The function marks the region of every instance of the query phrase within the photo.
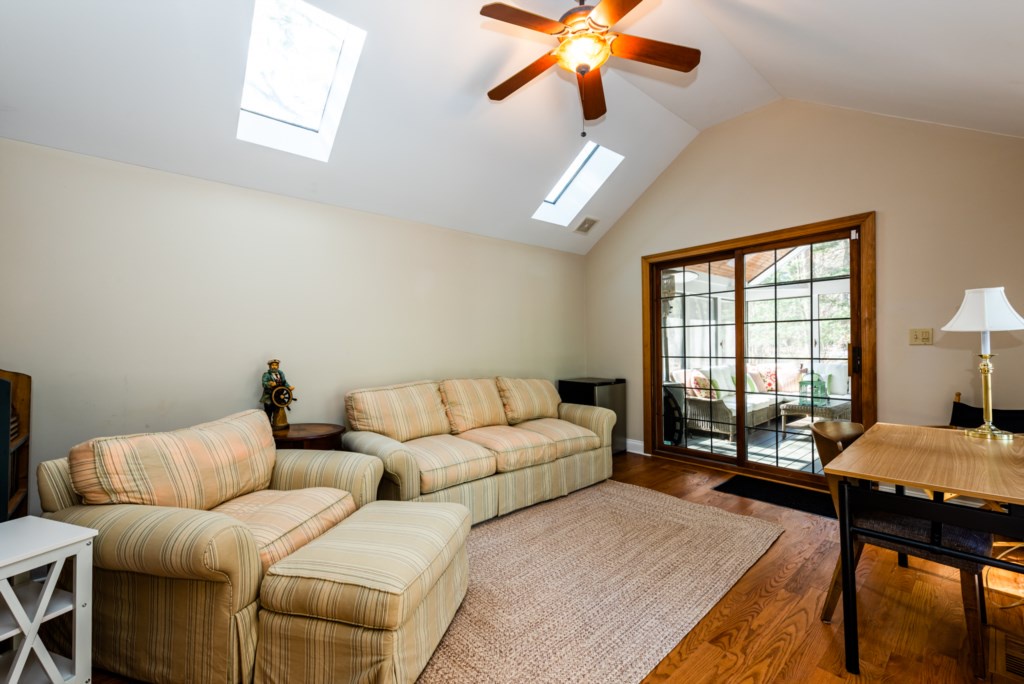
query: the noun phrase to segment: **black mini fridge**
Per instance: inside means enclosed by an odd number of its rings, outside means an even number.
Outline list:
[[[597,406],[613,410],[618,416],[612,431],[612,453],[626,452],[626,379],[592,378],[559,379],[558,390],[563,402]]]

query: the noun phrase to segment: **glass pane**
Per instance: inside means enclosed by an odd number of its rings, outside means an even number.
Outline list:
[[[746,357],[757,357],[770,358],[775,356],[776,346],[776,323],[748,323],[745,328]]]
[[[750,301],[746,302],[746,320],[748,323],[755,322],[770,322],[775,320],[775,299],[766,299],[768,300]]]
[[[825,358],[843,359],[847,357],[847,351],[851,336],[850,323],[849,319],[836,319],[818,321],[819,333],[818,357]]]
[[[829,242],[813,244],[813,274],[816,279],[850,275],[850,241],[845,239]]]
[[[810,250],[808,246],[801,246],[784,250],[778,250],[776,254],[776,282],[780,283],[809,280],[811,276],[811,269]]]
[[[733,292],[735,288],[735,263],[733,259],[711,262],[708,266],[710,277],[710,285],[709,289],[711,293],[728,292]]]
[[[748,287],[746,295],[749,301],[750,295],[749,286],[755,286],[775,283],[775,250],[748,254],[744,258],[744,284]]]
[[[735,337],[735,325],[719,325],[713,327],[713,331],[715,347],[715,354],[718,358],[728,360],[730,364],[734,361],[736,352]]]
[[[717,319],[718,323],[735,323],[735,300],[731,297],[720,296],[716,298],[717,302]]]
[[[708,264],[688,265],[676,279],[683,284],[686,294],[705,294],[709,292],[709,283],[710,273]]]
[[[850,296],[848,291],[842,293],[818,294],[818,311],[817,318],[821,319],[838,318],[849,318],[850,314]]]
[[[780,322],[777,326],[777,354],[780,359],[802,359],[811,357],[811,322]]]
[[[793,297],[781,298],[777,300],[777,319],[780,321],[809,321],[811,318],[811,298],[807,296],[805,297]]]

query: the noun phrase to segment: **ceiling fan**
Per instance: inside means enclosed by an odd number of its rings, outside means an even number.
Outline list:
[[[555,64],[576,74],[585,120],[595,120],[607,112],[600,70],[611,55],[688,73],[699,64],[701,52],[696,49],[629,35],[610,32],[610,28],[643,0],[601,0],[594,6],[585,5],[580,1],[580,5],[568,11],[558,20],[549,19],[503,3],[486,4],[480,11],[483,16],[548,34],[558,39],[558,46],[488,92],[489,99],[502,100]]]

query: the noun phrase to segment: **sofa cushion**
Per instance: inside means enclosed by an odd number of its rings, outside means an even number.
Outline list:
[[[240,495],[267,488],[276,457],[275,443],[269,422],[263,410],[254,409],[232,415],[220,420],[170,432],[98,438],[77,445],[69,452],[69,466],[74,487],[86,504],[142,504],[206,510]]]
[[[214,512],[223,513],[242,522],[251,532],[256,543],[264,572],[272,565],[330,529],[355,511],[357,507],[351,494],[343,490],[324,487],[318,487],[286,491],[262,490],[241,496],[214,508]]]
[[[507,472],[554,461],[556,457],[555,445],[550,439],[538,433],[520,429],[510,426],[491,426],[476,429],[460,434],[459,438],[468,440],[487,449],[495,454],[497,472]]]
[[[558,418],[558,407],[561,402],[560,396],[552,383],[545,379],[521,379],[498,377],[496,382],[504,407],[508,424],[514,425],[524,421],[540,418]]]
[[[347,393],[345,402],[349,427],[354,430],[375,432],[402,442],[433,435],[450,434],[451,428],[440,394],[439,383],[432,381],[419,381],[383,387],[357,390]]]
[[[503,403],[494,378],[468,379],[445,380],[440,383],[440,391],[452,430],[456,434],[481,427],[507,424]]]
[[[495,455],[490,451],[472,442],[449,435],[437,435],[408,441],[404,446],[415,461],[420,471],[420,492],[424,494],[449,488],[456,485],[490,476],[495,473],[496,466]]]
[[[470,529],[469,511],[460,504],[377,501],[365,505],[342,524],[271,567],[262,583],[260,597],[261,609],[304,618],[317,618],[379,630],[396,630],[407,622],[442,575],[463,549]]]
[[[565,420],[559,419],[544,418],[524,422],[517,425],[516,429],[528,430],[542,435],[553,442],[555,447],[555,457],[560,458],[598,448],[600,444],[600,438],[592,431]]]

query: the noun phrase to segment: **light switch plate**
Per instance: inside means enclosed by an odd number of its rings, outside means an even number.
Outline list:
[[[910,329],[909,345],[933,345],[933,329],[929,328],[914,328],[916,329]]]

